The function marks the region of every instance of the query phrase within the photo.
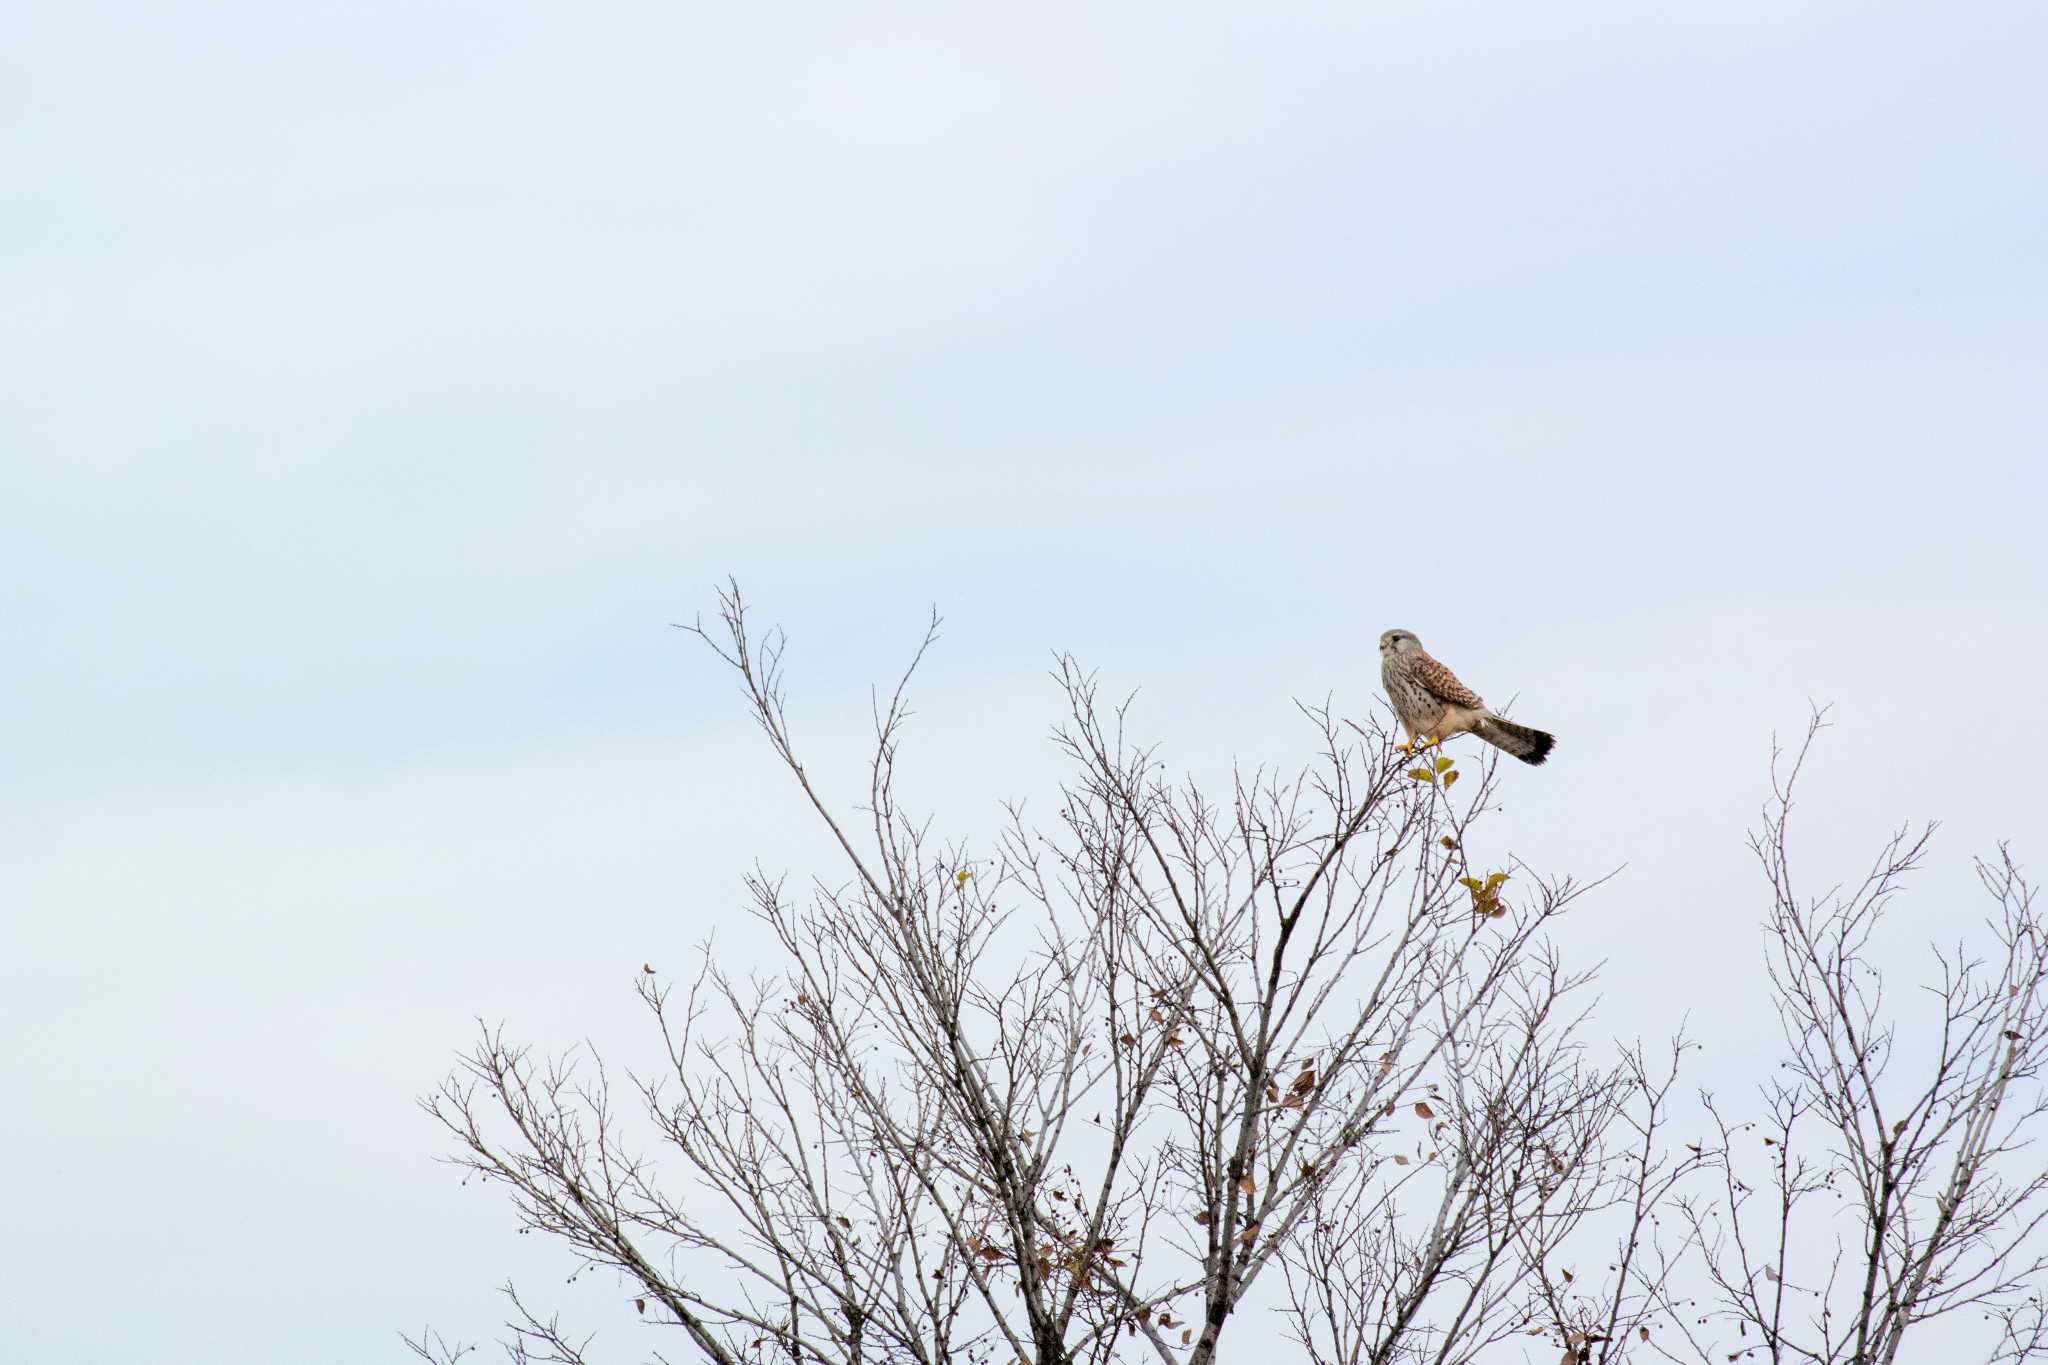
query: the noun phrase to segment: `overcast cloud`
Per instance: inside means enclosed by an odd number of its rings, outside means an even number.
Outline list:
[[[768,962],[735,913],[746,866],[831,871],[718,669],[677,632],[731,572],[790,634],[795,720],[829,786],[852,797],[869,684],[899,668],[934,602],[947,618],[903,766],[944,830],[987,830],[1003,797],[1047,792],[1054,648],[1101,667],[1175,765],[1300,761],[1311,745],[1291,698],[1378,707],[1376,634],[1407,626],[1484,693],[1561,736],[1549,766],[1508,774],[1505,846],[1551,872],[1622,872],[1563,932],[1574,955],[1608,958],[1602,1028],[1657,1037],[1690,1012],[1705,1084],[1745,1087],[1775,1041],[1757,977],[1759,892],[1740,841],[1764,792],[1770,735],[1835,702],[1809,805],[1815,881],[1858,873],[1876,837],[1907,818],[1943,818],[1934,864],[1892,928],[1900,964],[1972,917],[1967,858],[2001,838],[2048,871],[2041,816],[2048,253],[2048,14],[2035,4],[1369,5],[32,4],[0,42],[0,585],[0,1157],[12,1177],[0,1250],[0,1341],[21,1361],[395,1360],[397,1328],[489,1335],[508,1275],[590,1318],[615,1360],[659,1344],[494,1201],[435,1165],[436,1131],[413,1107],[482,1015],[548,1045],[638,1046],[630,979],[644,961],[680,971],[716,924],[729,963]]]

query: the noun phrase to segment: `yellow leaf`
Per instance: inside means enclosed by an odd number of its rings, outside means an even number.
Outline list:
[[[1479,879],[1469,876],[1459,877],[1459,883],[1475,893],[1482,892],[1485,888],[1483,884]]]
[[[971,878],[972,874],[969,870],[961,870],[956,875],[956,882],[963,885]]]
[[[1454,766],[1454,760],[1448,757],[1440,757],[1435,760],[1434,765],[1435,770],[1440,773],[1446,771]]]
[[[1434,781],[1434,774],[1427,769],[1418,767],[1406,771],[1406,776],[1418,781]]]
[[[1510,879],[1510,874],[1503,872],[1495,872],[1488,876],[1485,883],[1485,889],[1492,890]]]
[[[1446,774],[1443,779],[1443,786],[1447,789],[1454,785],[1461,774],[1457,772],[1453,771]]]

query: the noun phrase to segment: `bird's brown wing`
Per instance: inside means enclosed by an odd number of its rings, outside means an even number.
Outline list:
[[[1415,661],[1415,675],[1427,690],[1442,701],[1471,709],[1485,709],[1481,698],[1462,682],[1444,665],[1426,654]]]

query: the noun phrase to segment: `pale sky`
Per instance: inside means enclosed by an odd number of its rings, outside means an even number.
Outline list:
[[[460,1188],[415,1107],[482,1015],[537,1043],[646,1055],[629,989],[643,960],[681,971],[714,924],[729,966],[772,966],[735,915],[747,866],[831,872],[721,672],[677,632],[730,572],[790,635],[794,720],[828,786],[852,799],[870,684],[900,666],[932,604],[947,616],[902,766],[941,830],[986,831],[1001,798],[1049,791],[1053,649],[1101,667],[1176,765],[1307,758],[1291,698],[1378,707],[1376,635],[1406,626],[1485,694],[1560,736],[1548,766],[1509,773],[1503,843],[1551,873],[1623,871],[1559,936],[1579,961],[1608,957],[1602,1027],[1656,1038],[1690,1012],[1704,1083],[1734,1094],[1775,1057],[1743,836],[1763,795],[1771,734],[1834,702],[1805,828],[1815,881],[1857,874],[1879,835],[1908,818],[1945,821],[1923,889],[1892,926],[1902,964],[1974,919],[1967,860],[2002,838],[2048,870],[2042,811],[2048,305],[2048,12],[2034,4],[1419,5],[60,4],[30,0],[0,42],[0,570],[7,632],[0,711],[0,1155],[11,1176],[0,1248],[0,1340],[23,1361],[395,1361],[400,1328],[491,1336],[505,1278],[600,1328],[603,1359],[641,1360],[657,1340],[486,1193]]]

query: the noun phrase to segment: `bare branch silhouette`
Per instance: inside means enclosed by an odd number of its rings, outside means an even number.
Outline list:
[[[1804,897],[1795,889],[1791,842],[1795,789],[1825,713],[1815,712],[1798,752],[1773,760],[1774,795],[1752,844],[1770,886],[1768,971],[1788,1050],[1781,1072],[1763,1085],[1764,1116],[1738,1123],[1710,1096],[1721,1180],[1714,1198],[1684,1201],[1685,1213],[1701,1242],[1714,1312],[1690,1333],[1690,1358],[1892,1365],[1909,1331],[1935,1318],[1977,1311],[2001,1325],[1994,1362],[2045,1360],[2041,1317],[2048,1253],[2048,1168],[2034,1142],[2048,1130],[2048,1100],[2041,1083],[2048,1042],[2040,1014],[2048,998],[2048,956],[2033,891],[2005,847],[1976,869],[1993,907],[1980,947],[1936,947],[1932,983],[1907,1004],[1932,1013],[1929,1027],[1903,1036],[1871,952],[1890,905],[1923,860],[1934,827],[1895,832],[1859,883]]]

